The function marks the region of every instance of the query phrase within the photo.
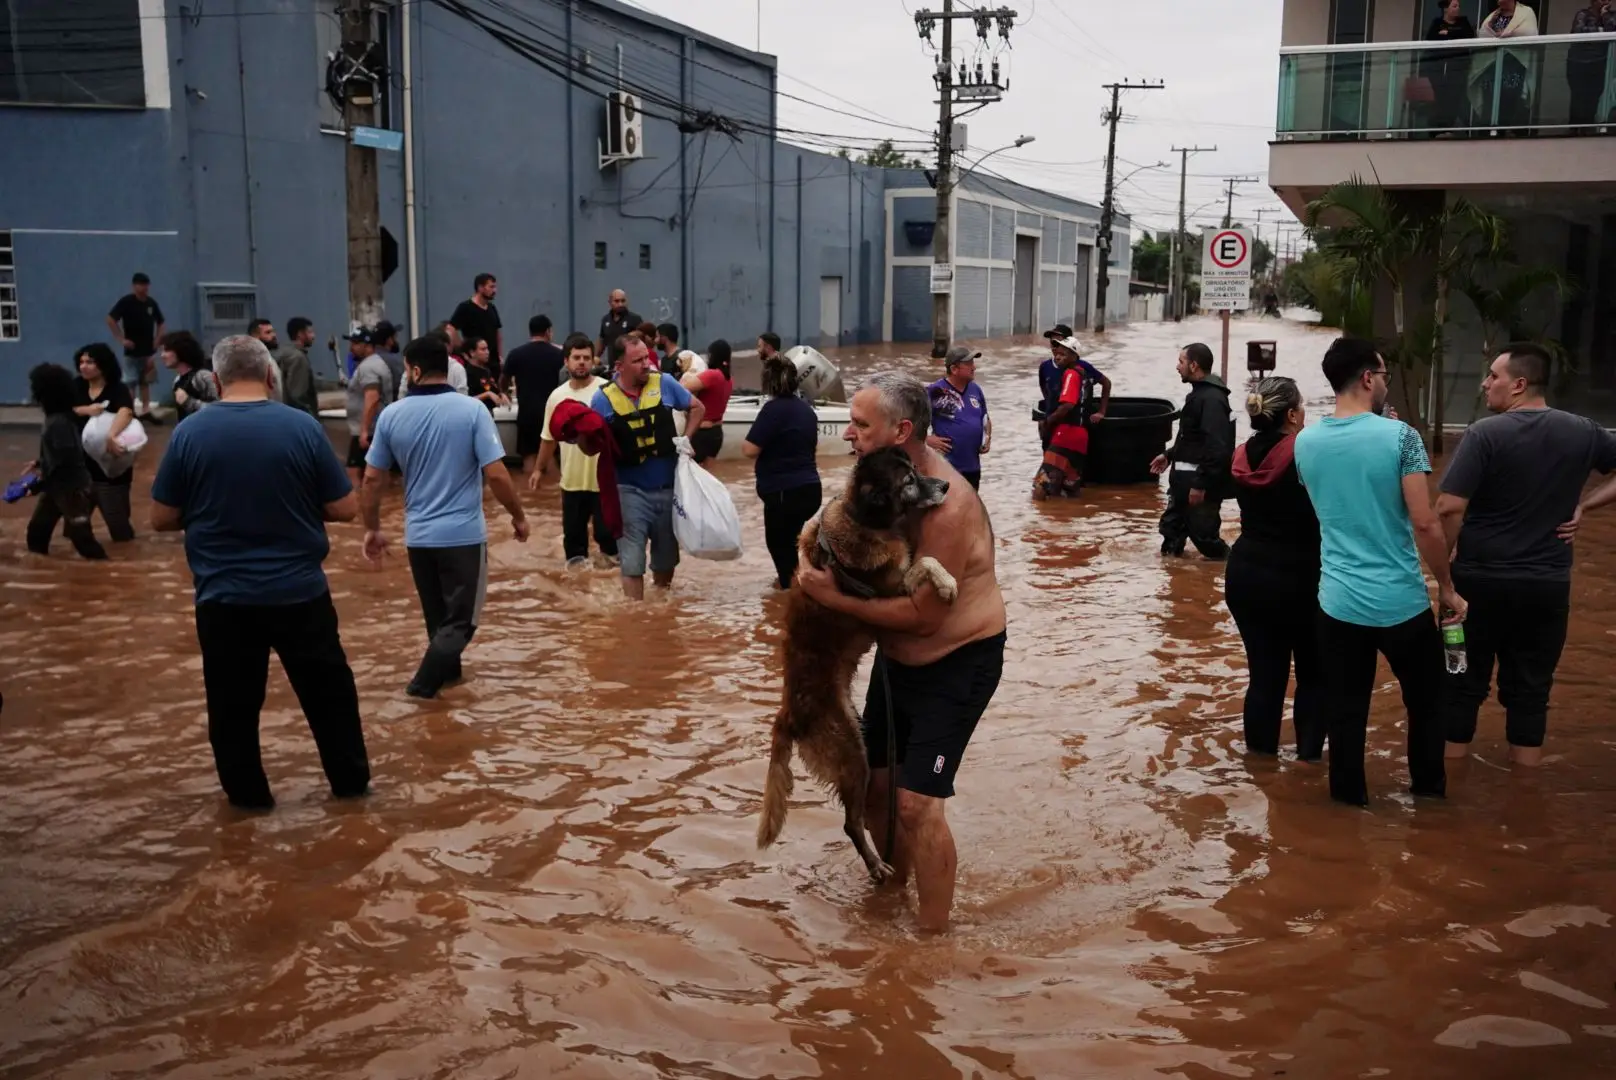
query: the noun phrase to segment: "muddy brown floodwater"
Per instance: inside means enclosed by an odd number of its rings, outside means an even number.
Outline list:
[[[1612,726],[1616,514],[1591,523],[1580,540],[1573,623],[1553,700],[1548,767],[1522,776],[1503,766],[1501,714],[1489,704],[1474,759],[1454,771],[1446,804],[1413,806],[1405,796],[1398,700],[1387,675],[1374,702],[1368,812],[1331,805],[1317,768],[1245,759],[1238,733],[1244,661],[1214,564],[1159,559],[1155,488],[1093,489],[1082,504],[1033,504],[1026,495],[1039,452],[1029,420],[1041,344],[994,345],[979,370],[998,428],[982,477],[1011,624],[1004,682],[972,745],[949,810],[961,853],[956,929],[941,939],[916,935],[908,902],[871,888],[822,794],[802,784],[782,844],[759,856],[753,839],[777,684],[778,615],[746,466],[723,465],[752,544],[738,564],[684,561],[673,594],[630,607],[611,573],[561,570],[558,498],[538,498],[534,543],[519,546],[496,517],[485,622],[466,658],[470,682],[428,705],[402,697],[423,636],[404,561],[367,568],[355,526],[335,527],[328,570],[361,693],[376,790],[362,805],[333,805],[285,677],[274,666],[262,733],[279,809],[250,819],[223,809],[205,739],[202,681],[180,539],[146,534],[103,566],[77,562],[60,539],[46,561],[22,554],[23,505],[0,510],[0,1070],[7,1077],[543,1078],[986,1077],[1594,1078],[1616,1069],[1616,742]],[[1091,354],[1124,393],[1179,396],[1173,346],[1217,331],[1205,321],[1121,330]],[[1277,337],[1281,364],[1321,403],[1323,333],[1273,323],[1237,325],[1235,339]],[[839,356],[851,383],[878,365],[931,372],[919,351],[884,347]],[[7,471],[30,454],[34,435],[12,429],[0,445]],[[136,481],[141,521],[154,463],[148,455]],[[846,477],[841,459],[826,463],[828,488]],[[386,523],[400,535],[396,494]]]

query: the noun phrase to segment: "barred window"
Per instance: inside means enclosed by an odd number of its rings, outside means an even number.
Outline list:
[[[0,231],[0,341],[20,341],[20,322],[15,275],[14,252],[11,231]]]
[[[143,107],[146,103],[139,0],[0,0],[0,102],[43,105],[85,105]]]

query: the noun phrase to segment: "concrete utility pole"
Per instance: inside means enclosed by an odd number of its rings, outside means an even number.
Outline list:
[[[379,214],[377,149],[354,144],[354,128],[375,126],[377,94],[383,91],[382,81],[369,68],[374,45],[373,0],[346,0],[341,10],[342,52],[347,61],[343,83],[343,116],[348,135],[345,163],[349,318],[352,328],[374,325],[383,316],[382,247]]]
[[[1232,226],[1232,203],[1235,187],[1240,184],[1256,183],[1260,182],[1258,178],[1252,177],[1231,177],[1224,180],[1227,187],[1227,196],[1226,211],[1222,224],[1222,228],[1228,228]]]
[[[1109,127],[1108,147],[1104,196],[1096,246],[1099,253],[1099,272],[1096,294],[1096,312],[1095,331],[1103,333],[1106,327],[1106,310],[1114,212],[1114,173],[1117,126],[1120,120],[1120,92],[1132,89],[1145,90],[1164,89],[1164,82],[1132,84],[1126,80],[1122,83],[1104,84],[1102,88],[1111,90],[1111,105],[1104,118]]]
[[[962,61],[956,82],[953,66],[953,21],[967,18],[975,23],[978,37],[985,45],[989,31],[996,22],[1000,38],[1008,42],[1008,32],[1018,13],[1008,8],[956,11],[953,0],[943,0],[942,11],[919,10],[913,15],[921,38],[929,42],[936,23],[941,22],[941,43],[935,79],[939,94],[938,162],[935,185],[936,201],[932,239],[934,266],[944,268],[933,272],[933,358],[945,357],[952,335],[951,203],[953,186],[952,106],[959,101],[984,105],[1001,99],[1009,81],[1001,83],[998,60],[994,59],[990,79],[978,62],[974,82]]]
[[[1184,250],[1178,251],[1170,271],[1170,296],[1174,321],[1181,321],[1184,315],[1184,282],[1183,263],[1188,253],[1186,210],[1187,157],[1192,153],[1215,152],[1218,148],[1214,146],[1209,148],[1193,147],[1181,148],[1173,146],[1172,151],[1181,154],[1181,176],[1177,242],[1184,245]]]

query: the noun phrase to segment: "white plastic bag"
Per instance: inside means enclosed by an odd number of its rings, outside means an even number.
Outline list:
[[[113,479],[128,471],[134,464],[135,453],[146,445],[148,438],[141,422],[133,418],[117,439],[127,452],[122,455],[114,456],[107,451],[107,436],[116,414],[111,412],[103,412],[87,420],[81,439],[84,450],[97,464],[109,479]]]
[[[741,528],[737,512],[723,483],[694,462],[689,440],[681,435],[674,440],[679,454],[675,474],[673,520],[675,536],[682,551],[698,558],[721,561],[735,559],[741,556]]]

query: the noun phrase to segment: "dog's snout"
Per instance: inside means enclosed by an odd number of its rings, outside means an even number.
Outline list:
[[[924,508],[934,507],[942,503],[949,489],[949,482],[943,479],[921,476],[917,477],[920,497],[917,506]]]

